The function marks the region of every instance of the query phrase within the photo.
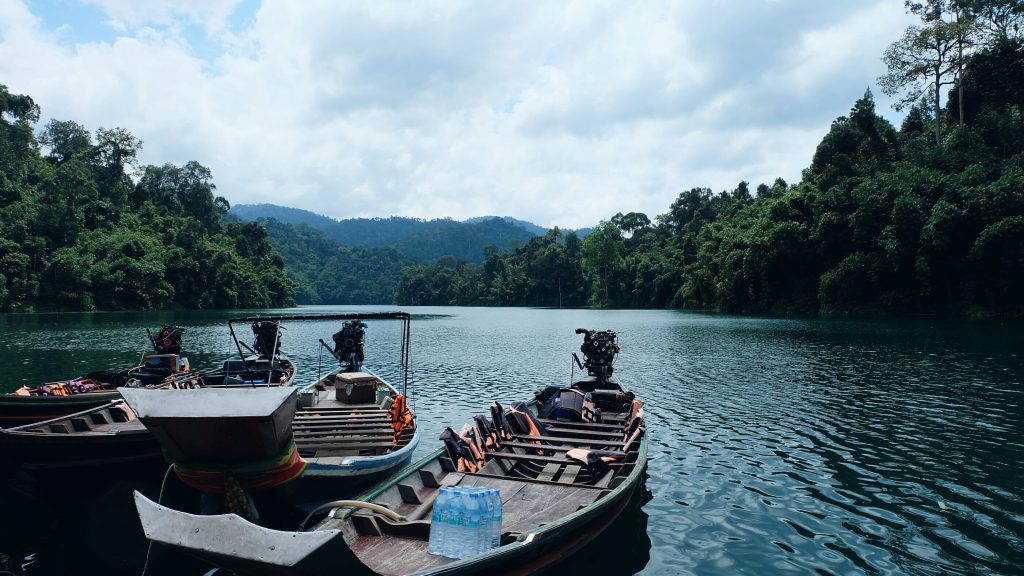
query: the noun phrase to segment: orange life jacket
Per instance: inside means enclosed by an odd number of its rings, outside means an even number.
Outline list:
[[[394,433],[393,443],[398,443],[403,431],[408,428],[413,427],[413,416],[407,405],[405,395],[399,394],[395,398],[388,411]]]
[[[481,442],[473,427],[468,424],[464,424],[459,434],[462,439],[468,446],[473,457],[476,461],[478,467],[482,467],[485,463],[485,452]]]
[[[474,473],[478,470],[476,460],[467,442],[450,427],[446,427],[441,433],[439,438],[443,443],[446,452],[458,471]]]

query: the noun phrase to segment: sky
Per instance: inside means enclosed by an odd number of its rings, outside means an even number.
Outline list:
[[[880,55],[914,21],[900,0],[463,1],[223,0],[0,0],[0,81],[13,93],[30,95],[42,109],[37,132],[51,119],[75,121],[91,131],[121,127],[143,141],[140,165],[197,162],[210,169],[219,194],[233,204],[270,203],[304,209],[338,219],[364,217],[466,218],[490,215],[510,216],[548,227],[581,228],[622,213],[664,214],[680,192],[696,187],[730,191],[741,181],[770,184],[779,177],[796,184],[829,126],[870,88],[881,115],[899,121],[875,80],[884,70]]]

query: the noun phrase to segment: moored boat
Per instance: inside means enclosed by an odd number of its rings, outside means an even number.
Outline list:
[[[307,465],[301,478],[347,479],[365,484],[409,463],[421,436],[407,400],[411,315],[404,312],[382,312],[378,313],[321,315],[288,318],[288,320],[343,321],[342,327],[332,336],[333,348],[320,339],[320,345],[328,350],[339,363],[339,367],[312,383],[299,388],[300,406],[293,425],[296,445]],[[365,320],[395,320],[400,322],[402,391],[363,366],[365,331]],[[303,492],[301,485],[295,492]]]
[[[444,446],[354,500],[330,502],[313,510],[297,532],[269,530],[232,515],[196,516],[165,508],[136,493],[135,500],[147,538],[185,551],[240,574],[449,574],[527,574],[556,564],[594,538],[619,515],[642,480],[648,454],[643,404],[618,385],[610,369],[617,349],[614,332],[581,331],[587,336],[582,350],[587,357],[587,376],[567,387],[549,387],[537,393],[533,399],[508,406],[492,403],[489,417],[476,416],[458,432],[448,427],[442,434]],[[500,495],[501,516],[471,514],[450,504],[460,488],[465,495],[476,489],[496,490]],[[485,533],[466,529],[466,518],[470,526],[487,525]],[[436,539],[459,541],[454,550]],[[482,543],[477,548],[466,548],[469,541]],[[497,528],[493,537],[482,535]]]
[[[225,361],[217,368],[202,371],[204,383],[208,387],[247,388],[292,385],[296,376],[296,366],[282,350],[281,344],[283,328],[279,321],[269,318],[232,318],[228,322],[229,331],[238,356]],[[253,342],[251,346],[239,340],[234,329],[235,323],[249,323],[253,334]]]
[[[0,429],[0,452],[3,456],[3,465],[26,467],[34,469],[63,469],[146,461],[159,461],[163,459],[160,445],[119,394],[117,398],[79,412],[39,422]],[[162,394],[175,393],[180,389],[200,387],[198,375],[194,373],[185,373],[173,378],[166,389],[142,388],[138,389]]]
[[[51,382],[35,387],[24,386],[13,392],[0,395],[0,427],[14,427],[64,416],[106,404],[121,397],[116,389],[123,386],[138,387],[158,387],[172,385],[177,375],[191,371],[187,358],[181,355],[181,344],[184,331],[183,327],[166,325],[154,335],[147,329],[148,339],[155,353],[143,355],[141,364],[125,369],[109,369],[92,372],[69,380]]]

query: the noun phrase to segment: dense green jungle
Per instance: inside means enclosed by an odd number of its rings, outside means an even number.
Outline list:
[[[1022,317],[1024,285],[1024,43],[1016,32],[973,33],[965,58],[935,73],[907,68],[898,51],[927,53],[929,45],[914,41],[966,42],[965,28],[943,31],[922,11],[923,27],[913,28],[883,56],[891,72],[878,81],[887,93],[904,93],[908,111],[899,129],[879,115],[869,90],[825,133],[799,183],[739,184],[729,192],[695,187],[680,193],[663,214],[619,213],[582,235],[555,228],[536,236],[499,219],[434,227],[431,235],[388,245],[370,220],[361,234],[375,238],[364,245],[345,245],[308,223],[285,223],[269,217],[247,222],[228,215],[228,201],[216,195],[211,171],[194,160],[184,165],[137,166],[141,142],[123,128],[89,130],[72,121],[52,120],[35,133],[41,110],[28,95],[13,94],[0,84],[0,311],[282,307],[293,303],[678,308],[746,313],[843,315],[934,314],[980,317]],[[444,245],[445,255],[428,262],[424,245]],[[496,233],[461,227],[482,224],[502,228]],[[923,90],[906,89],[913,80],[922,80]],[[945,107],[938,106],[940,90],[948,90]],[[404,219],[377,219],[395,227]]]
[[[285,273],[283,260],[269,244],[265,229],[253,223],[227,223],[222,219],[229,207],[226,199],[214,196],[215,187],[209,169],[194,161],[181,166],[170,165],[137,167],[136,159],[143,143],[123,128],[97,129],[94,135],[74,121],[51,120],[37,135],[32,131],[41,111],[29,95],[12,94],[0,83],[0,310],[19,312],[58,310],[273,307],[293,305],[294,286]]]

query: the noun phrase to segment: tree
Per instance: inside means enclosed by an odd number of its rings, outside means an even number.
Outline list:
[[[583,268],[589,274],[593,281],[592,303],[602,306],[607,306],[611,303],[612,287],[616,274],[622,263],[623,243],[620,229],[609,221],[602,221],[582,242]]]
[[[1020,40],[1024,31],[1024,0],[958,0],[954,3],[974,19],[978,26],[978,30],[988,42],[1002,40]]]
[[[650,226],[651,222],[649,218],[644,213],[630,212],[624,215],[620,212],[611,218],[611,223],[615,225],[626,234],[632,234],[641,229]]]
[[[903,36],[887,48],[882,58],[888,70],[878,81],[884,93],[890,96],[904,95],[896,104],[896,109],[901,110],[926,95],[931,96],[935,119],[935,140],[937,146],[941,144],[941,112],[940,99],[943,86],[952,85],[959,80],[972,23],[970,19],[963,16],[957,7],[953,21],[944,20],[946,5],[945,0],[930,0],[925,4],[907,3],[908,10],[922,17],[923,26],[909,26]]]
[[[48,159],[58,165],[64,163],[74,157],[87,154],[91,151],[93,146],[92,139],[88,131],[78,123],[71,121],[51,120],[40,134],[38,139],[40,143],[49,148]]]

